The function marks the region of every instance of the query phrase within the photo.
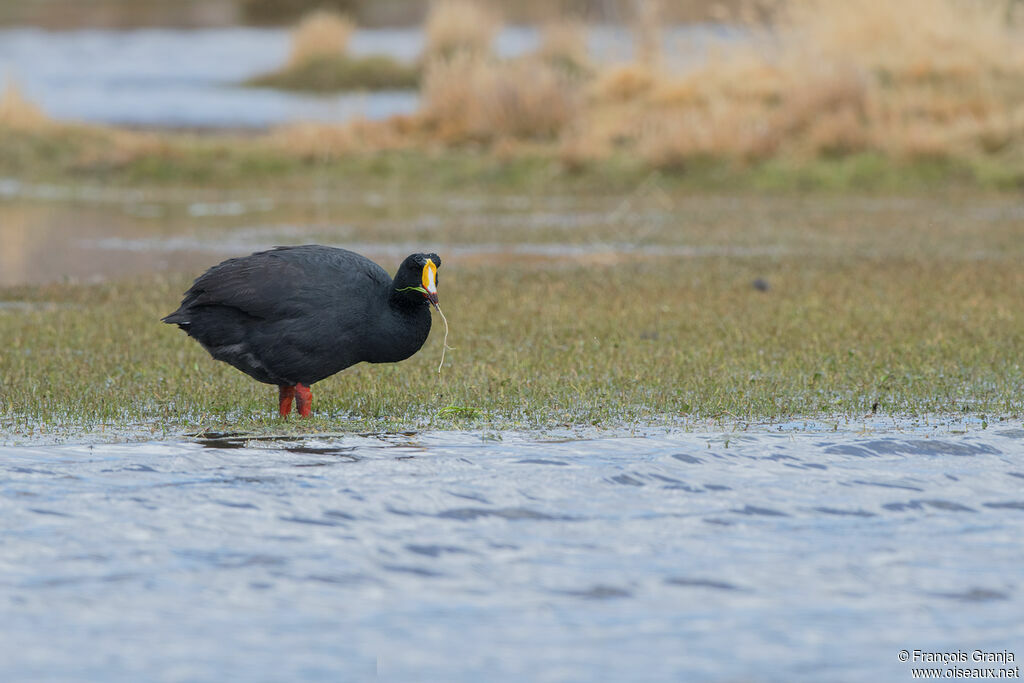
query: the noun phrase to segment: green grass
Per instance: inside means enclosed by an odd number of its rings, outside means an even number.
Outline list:
[[[323,93],[357,90],[414,89],[418,87],[420,79],[420,70],[418,66],[404,64],[388,56],[376,55],[357,57],[340,55],[315,57],[277,71],[249,79],[244,85],[250,86]]]
[[[1024,314],[1019,301],[1024,279],[1017,259],[883,257],[868,254],[839,257],[838,253],[821,257],[650,259],[570,266],[510,261],[473,267],[446,260],[441,287],[442,303],[452,328],[447,366],[437,374],[442,330],[439,319],[425,348],[410,360],[396,365],[359,365],[314,386],[314,420],[284,423],[276,415],[276,390],[211,359],[192,339],[157,320],[174,308],[188,279],[153,277],[94,286],[53,285],[0,290],[0,300],[40,303],[36,310],[0,309],[0,431],[16,434],[132,427],[143,434],[210,430],[300,432],[425,428],[542,428],[589,425],[615,427],[727,416],[731,420],[775,420],[802,417],[858,416],[876,410],[883,414],[972,413],[1011,416],[1024,410]],[[759,276],[772,284],[768,292],[757,291],[750,283]]]
[[[74,183],[83,181],[130,186],[205,185],[227,189],[265,185],[277,188],[302,188],[333,182],[340,186],[373,189],[386,182],[435,191],[466,190],[494,192],[542,191],[555,188],[561,191],[599,195],[629,192],[655,172],[668,190],[726,191],[931,193],[938,191],[974,191],[1017,192],[1024,187],[1024,161],[1013,157],[904,161],[890,159],[872,152],[836,158],[780,159],[748,164],[722,159],[695,159],[686,165],[656,171],[633,156],[621,155],[582,165],[564,166],[554,148],[528,147],[511,156],[496,156],[489,149],[470,146],[439,150],[426,143],[418,148],[313,156],[289,148],[286,143],[274,145],[261,135],[154,133],[140,141],[115,130],[83,126],[47,128],[34,131],[18,131],[0,128],[0,175],[31,181]]]

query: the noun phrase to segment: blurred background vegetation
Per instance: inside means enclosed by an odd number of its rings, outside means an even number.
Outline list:
[[[70,0],[1,0],[0,5],[0,24],[26,24],[58,29],[90,27],[125,28],[160,26],[187,28],[239,25],[284,25],[296,22],[306,13],[316,10],[330,10],[350,16],[360,25],[369,27],[391,25],[407,26],[420,24],[427,15],[431,0]],[[556,16],[573,15],[593,21],[617,21],[629,15],[636,0],[494,0],[491,4],[511,23],[532,23]],[[666,16],[671,21],[697,21],[711,18],[718,8],[736,6],[735,0],[674,0],[664,3]]]
[[[779,160],[798,165],[850,160],[874,176],[878,157],[895,164],[921,164],[989,185],[1019,188],[1024,182],[1024,18],[1022,0],[739,0],[728,3],[699,0],[586,0],[502,2],[481,0],[211,0],[98,0],[86,3],[63,0],[8,1],[0,4],[3,20],[53,26],[158,24],[183,25],[282,22],[294,27],[290,55],[277,71],[251,76],[246,84],[285,90],[329,92],[401,89],[416,93],[417,111],[389,117],[318,123],[299,121],[274,126],[259,139],[230,140],[213,156],[242,155],[238,168],[265,168],[262,155],[323,162],[346,155],[404,150],[484,148],[503,160],[541,155],[573,172],[618,159],[664,171],[689,173],[720,162],[744,168]],[[62,153],[80,169],[130,167],[136,160],[193,157],[194,146],[173,137],[160,142],[93,130],[63,137]],[[350,54],[348,40],[362,28],[384,22],[415,23],[423,42],[422,53],[412,63],[387,55]],[[56,125],[12,84],[0,99],[0,126],[54,139]],[[540,37],[535,51],[511,57],[498,54],[496,38],[514,22],[532,22]],[[595,54],[591,39],[597,26],[619,25],[632,42],[631,57]],[[731,32],[725,40],[703,46],[668,32],[688,21],[708,21]],[[57,157],[48,146],[43,154],[28,142],[6,153],[19,156],[25,167]]]

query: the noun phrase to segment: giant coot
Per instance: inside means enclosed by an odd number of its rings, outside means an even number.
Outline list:
[[[359,362],[398,362],[411,356],[423,346],[431,327],[430,303],[437,305],[437,269],[442,262],[436,254],[413,253],[404,260],[393,280],[381,266],[350,250],[314,245],[275,248],[222,262],[196,279],[177,310],[161,320],[176,325],[200,343],[215,359],[229,363],[258,381],[279,386],[279,409],[282,416],[291,412],[293,397],[300,415],[307,418],[311,409],[311,385]]]

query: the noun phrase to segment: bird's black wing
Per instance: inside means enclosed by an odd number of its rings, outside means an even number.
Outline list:
[[[198,278],[186,293],[178,310],[164,318],[165,322],[188,326],[190,312],[201,307],[214,306],[231,308],[258,320],[277,321],[298,318],[315,313],[336,297],[350,295],[366,288],[385,285],[391,279],[380,266],[353,252],[341,249],[302,247],[281,247],[244,257],[229,259],[211,268]]]

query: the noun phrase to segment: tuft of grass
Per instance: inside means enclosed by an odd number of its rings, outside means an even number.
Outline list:
[[[468,141],[491,142],[509,138],[553,140],[577,115],[580,102],[565,72],[540,59],[527,59],[508,62],[480,59],[468,54],[459,54],[448,59],[434,60],[428,64],[423,82],[421,119],[432,136],[448,143],[462,143]]]
[[[46,129],[52,126],[53,122],[39,107],[26,98],[13,78],[8,78],[4,89],[0,96],[0,127],[5,127],[17,131],[38,131]]]
[[[349,40],[356,27],[351,20],[335,12],[324,10],[317,10],[303,16],[291,34],[291,46],[286,68],[297,68],[310,61],[337,58],[347,54]]]
[[[484,0],[435,0],[431,3],[424,30],[426,35],[425,61],[451,58],[461,54],[481,58],[490,56],[492,43],[501,27],[501,19],[495,8]]]
[[[356,27],[349,19],[335,12],[324,10],[318,10],[304,16],[292,33],[291,48],[287,63],[279,70],[251,78],[243,84],[251,86],[317,92],[330,92],[350,90],[412,89],[419,83],[419,69],[383,55],[373,55],[359,58],[348,55],[348,43]]]
[[[447,419],[454,418],[471,419],[475,419],[482,416],[482,411],[477,408],[470,406],[466,406],[448,405],[437,411],[437,417]]]
[[[610,67],[600,72],[596,81],[591,89],[591,94],[595,96],[592,101],[628,102],[644,96],[649,93],[655,84],[655,75],[650,68],[641,64],[625,64]]]
[[[593,69],[591,62],[587,41],[587,26],[580,21],[563,18],[558,20],[545,22],[540,29],[540,44],[537,53],[540,58],[555,66],[563,69],[569,73],[578,76],[588,75]]]
[[[353,57],[346,55],[321,55],[308,58],[303,61],[280,70],[249,79],[244,85],[313,92],[331,92],[357,90],[413,89],[418,86],[420,78],[419,67],[412,65],[404,64],[388,56],[376,55]]]
[[[649,68],[656,68],[660,66],[663,58],[662,35],[663,0],[633,0],[634,15],[633,22],[635,49],[635,58],[637,62]]]

